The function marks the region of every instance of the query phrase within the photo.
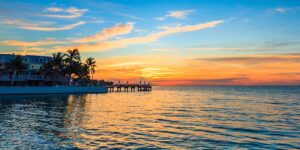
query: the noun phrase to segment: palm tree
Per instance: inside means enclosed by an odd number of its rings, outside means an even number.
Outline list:
[[[89,68],[87,64],[84,64],[82,63],[77,66],[78,67],[78,71],[77,72],[78,78],[80,81],[85,83],[89,81],[90,78],[89,73]]]
[[[17,55],[13,60],[10,60],[12,61],[5,64],[5,68],[9,71],[13,73],[12,74],[10,78],[10,84],[13,85],[14,83],[14,79],[17,73],[23,71],[27,68],[27,65],[24,63],[23,62],[21,56]]]
[[[78,82],[80,84],[85,84],[89,81],[90,77],[89,74],[88,65],[80,62],[74,62],[72,67],[73,71],[73,77],[77,77],[73,79],[75,80],[74,81]],[[67,69],[69,69],[68,66]]]
[[[53,60],[51,61],[53,69],[56,71],[56,84],[58,84],[59,80],[60,77],[63,70],[65,66],[65,62],[64,61],[65,54],[64,54],[60,52],[56,53],[54,53],[52,54]]]
[[[70,63],[71,62],[80,61],[81,59],[80,54],[78,49],[69,50],[71,49],[67,50],[67,53],[65,54],[66,58],[65,60]]]
[[[65,54],[60,52],[57,52],[52,54],[52,60],[47,63],[43,64],[43,67],[42,72],[44,75],[45,76],[50,76],[53,80],[55,77],[55,81],[57,85],[58,83],[63,71],[64,71],[65,66],[65,62],[64,60]]]
[[[72,75],[73,74],[74,74],[78,71],[76,65],[77,67],[77,63],[80,63],[81,60],[79,51],[77,50],[79,49],[75,49],[71,50],[67,50],[67,53],[65,55],[66,58],[64,59],[66,63],[67,66],[66,71],[69,76],[69,80],[71,83]]]
[[[1,78],[3,71],[6,69],[1,67],[5,65],[5,64],[0,63],[0,64],[0,76]]]
[[[90,57],[86,59],[86,64],[88,67],[88,72],[91,73],[92,77],[93,80],[93,74],[95,73],[96,61],[94,60],[95,59]]]
[[[52,61],[50,61],[44,64],[43,65],[41,72],[44,77],[44,82],[46,79],[46,77],[51,77],[51,80],[55,80],[53,79],[53,75],[54,77],[56,73],[53,68],[53,64]]]

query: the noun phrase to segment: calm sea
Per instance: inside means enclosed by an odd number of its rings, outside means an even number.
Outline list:
[[[128,92],[100,94],[68,95],[46,95],[0,96],[0,149],[70,149],[74,148],[83,149],[112,148],[129,149],[133,148],[184,149],[259,149],[300,149],[300,87],[197,87],[155,87],[152,92]]]

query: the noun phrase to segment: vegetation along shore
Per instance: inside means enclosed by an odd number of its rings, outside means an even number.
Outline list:
[[[66,85],[75,85],[79,86],[98,85],[112,85],[114,82],[106,82],[103,80],[94,80],[93,75],[95,74],[96,62],[94,58],[90,57],[83,61],[81,59],[80,53],[78,49],[71,50],[67,50],[66,53],[58,52],[52,54],[52,57],[44,56],[26,55],[4,54],[0,54],[0,86],[43,86]]]

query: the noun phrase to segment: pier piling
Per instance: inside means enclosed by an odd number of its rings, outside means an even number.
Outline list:
[[[152,85],[148,84],[145,84],[145,81],[144,84],[128,84],[128,82],[127,80],[127,84],[120,84],[120,82],[119,80],[119,84],[109,85],[111,86],[105,86],[107,87],[107,91],[110,92],[114,92],[115,87],[117,92],[123,92],[121,91],[128,92],[129,92],[129,88],[131,92],[133,92],[137,90],[138,91],[152,91]]]

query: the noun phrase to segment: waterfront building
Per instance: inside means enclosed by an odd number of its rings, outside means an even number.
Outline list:
[[[24,64],[26,64],[26,68],[23,72],[18,72],[14,77],[12,74],[12,72],[6,69],[4,65],[15,59],[18,55],[12,54],[0,54],[0,85],[9,85],[12,78],[13,77],[14,83],[14,85],[38,85],[47,83],[51,82],[51,78],[47,80],[42,74],[41,71],[43,68],[43,64],[49,62],[52,58],[53,57],[45,56],[25,55],[21,55],[21,58]]]

